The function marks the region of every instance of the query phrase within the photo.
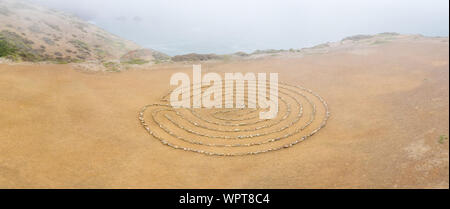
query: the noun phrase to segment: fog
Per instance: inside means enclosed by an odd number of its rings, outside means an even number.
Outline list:
[[[183,0],[32,0],[53,8],[72,13],[115,34],[135,42],[144,47],[151,48],[173,55],[195,52],[200,53],[215,53],[222,54],[240,51],[251,52],[257,49],[283,49],[308,47],[330,41],[337,41],[347,36],[359,34],[373,34],[383,32],[395,32],[409,34],[421,34],[429,36],[448,36],[449,30],[449,0],[339,0],[304,1],[260,0]]]

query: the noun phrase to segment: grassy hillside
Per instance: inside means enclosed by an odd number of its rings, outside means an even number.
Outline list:
[[[98,27],[69,14],[45,8],[41,6],[31,4],[27,2],[15,0],[0,0],[0,57],[6,57],[13,60],[20,61],[45,61],[72,62],[94,60],[99,60],[101,61],[118,59],[129,51],[140,49],[138,45],[109,33]]]

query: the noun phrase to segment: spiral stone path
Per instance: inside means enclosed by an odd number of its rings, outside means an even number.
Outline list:
[[[168,101],[171,91],[162,98],[162,102],[157,104],[150,104],[143,107],[139,114],[139,120],[146,131],[163,144],[176,149],[210,155],[229,156],[254,155],[291,147],[316,134],[320,129],[324,128],[330,115],[327,103],[323,98],[311,90],[301,87],[282,83],[278,83],[279,89],[278,95],[279,99],[278,114],[274,119],[259,119],[259,112],[268,109],[253,108],[173,108]],[[244,94],[245,104],[249,103],[248,98],[245,97],[247,89],[246,87],[243,93],[236,89],[234,95]],[[202,86],[202,92],[209,86]]]

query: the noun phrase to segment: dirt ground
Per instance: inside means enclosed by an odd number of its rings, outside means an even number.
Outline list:
[[[168,92],[170,76],[176,72],[192,72],[191,64],[157,65],[145,70],[132,70],[116,73],[91,73],[74,70],[68,65],[0,64],[0,188],[449,188],[449,182],[449,113],[449,48],[448,41],[394,42],[373,47],[302,56],[277,56],[251,60],[214,63],[203,63],[203,72],[278,72],[281,81],[306,87],[315,91],[327,101],[332,114],[326,127],[307,140],[287,149],[257,155],[230,157],[210,156],[174,149],[163,145],[144,130],[138,119],[139,110],[145,105],[157,102]]]

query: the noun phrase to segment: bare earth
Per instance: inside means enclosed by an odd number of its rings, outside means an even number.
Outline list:
[[[154,65],[146,69],[132,70],[116,73],[91,73],[74,70],[68,65],[0,64],[0,188],[449,188],[449,139],[440,140],[441,135],[449,136],[449,47],[447,39],[386,43],[375,46],[302,56],[284,55],[251,60],[209,63],[203,63],[204,72],[279,72],[280,81],[304,86],[316,92],[326,100],[332,113],[326,127],[312,137],[288,149],[256,155],[230,157],[210,156],[174,149],[163,145],[144,130],[137,119],[140,109],[145,105],[158,102],[169,89],[169,77],[176,72],[192,72],[191,64]]]

